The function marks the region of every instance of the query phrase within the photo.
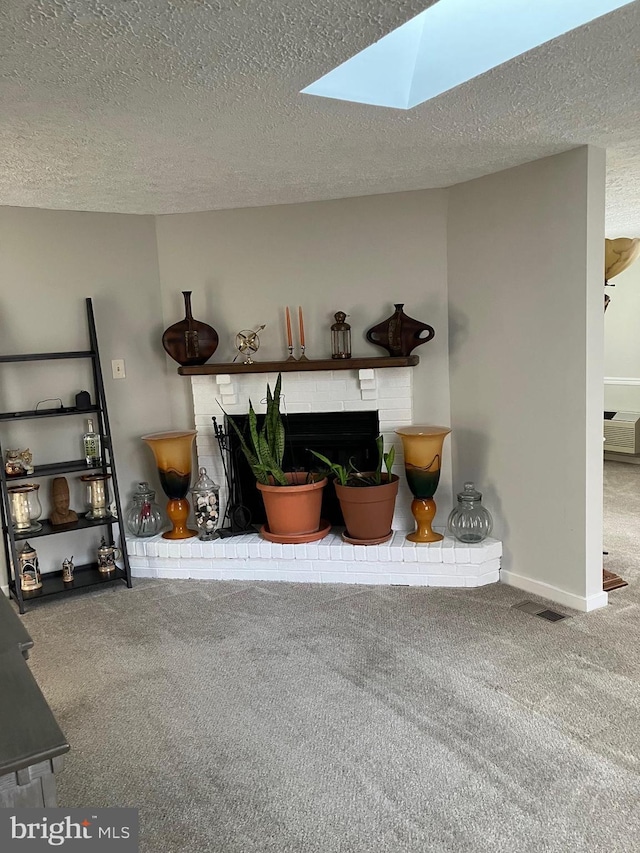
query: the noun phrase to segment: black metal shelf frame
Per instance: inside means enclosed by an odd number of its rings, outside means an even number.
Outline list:
[[[33,474],[16,477],[7,477],[4,466],[4,454],[0,443],[0,516],[9,582],[10,593],[18,605],[21,614],[25,613],[25,603],[55,595],[68,594],[115,581],[123,581],[130,589],[132,585],[130,566],[125,543],[125,532],[105,394],[92,301],[85,299],[90,350],[66,352],[22,354],[0,356],[0,364],[69,359],[91,359],[95,405],[83,410],[72,407],[31,411],[0,413],[0,422],[95,413],[103,450],[103,464],[94,468],[87,466],[84,460],[73,460],[35,466]],[[111,485],[117,516],[94,521],[86,518],[85,514],[79,515],[78,521],[69,525],[55,526],[43,520],[41,530],[23,533],[16,531],[11,522],[8,483],[53,475],[92,470],[110,471]],[[118,530],[121,546],[123,567],[107,575],[98,572],[96,563],[76,567],[72,584],[63,584],[61,571],[43,572],[43,588],[37,595],[25,597],[20,586],[17,543],[27,538],[47,536],[94,528],[105,529],[105,539],[114,546],[114,526]]]

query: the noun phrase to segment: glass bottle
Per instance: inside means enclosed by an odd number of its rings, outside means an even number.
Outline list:
[[[460,541],[466,543],[476,543],[480,542],[490,535],[493,525],[492,517],[487,509],[481,504],[482,494],[476,490],[472,482],[465,482],[463,491],[457,494],[458,504],[450,513],[447,526],[451,534]]]
[[[94,424],[93,419],[87,419],[87,431],[83,436],[83,443],[86,465],[93,468],[102,466],[102,458],[101,437],[98,433],[94,431]]]
[[[138,537],[150,537],[160,532],[163,526],[163,520],[161,512],[155,501],[155,493],[146,481],[138,483],[137,491],[133,494],[131,504],[125,513],[125,521],[127,528],[132,535]]]
[[[199,478],[192,490],[192,497],[195,521],[198,528],[198,538],[202,541],[207,541],[218,537],[216,528],[219,516],[219,486],[207,476],[206,468],[202,467],[199,471]]]
[[[343,312],[337,312],[334,316],[336,321],[331,327],[332,351],[332,359],[347,359],[351,357],[351,325],[345,322],[347,315]]]

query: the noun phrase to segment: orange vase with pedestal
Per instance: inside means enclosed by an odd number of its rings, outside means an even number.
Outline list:
[[[162,534],[163,538],[172,540],[189,538],[197,535],[197,531],[188,528],[187,523],[190,507],[187,496],[190,485],[192,466],[192,449],[196,431],[173,431],[147,435],[142,437],[154,454],[162,488],[168,498],[167,513],[172,524],[172,529]]]
[[[433,531],[431,525],[436,513],[436,505],[433,498],[439,482],[440,476],[443,442],[446,437],[451,431],[448,427],[436,426],[410,426],[401,428],[395,431],[402,438],[405,461],[405,473],[409,487],[414,496],[411,508],[417,527],[416,531],[406,536],[409,541],[420,543],[436,542],[444,539],[442,535]]]

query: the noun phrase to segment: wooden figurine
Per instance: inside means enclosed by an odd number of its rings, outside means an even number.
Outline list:
[[[65,477],[55,477],[52,482],[51,496],[53,508],[50,515],[49,520],[52,525],[57,526],[75,523],[78,519],[77,513],[69,508],[70,501],[68,484]]]

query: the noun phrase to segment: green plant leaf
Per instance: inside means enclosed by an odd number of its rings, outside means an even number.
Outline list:
[[[394,463],[395,457],[395,447],[392,445],[388,453],[384,454],[384,460],[388,475],[390,480],[392,475],[392,468]]]

